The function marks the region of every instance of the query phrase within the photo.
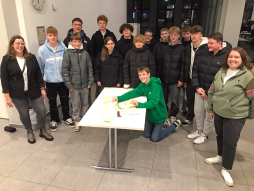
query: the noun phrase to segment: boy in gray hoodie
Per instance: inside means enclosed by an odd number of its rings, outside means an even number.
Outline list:
[[[64,55],[63,59],[62,70],[62,74],[66,87],[69,89],[72,103],[72,118],[75,122],[75,126],[74,131],[79,132],[81,128],[77,125],[78,123],[87,111],[89,107],[88,101],[89,89],[93,84],[94,81],[92,64],[91,59],[87,51],[84,50],[83,47],[80,35],[75,32],[70,38],[70,43],[67,50]],[[81,108],[79,105],[81,102]]]

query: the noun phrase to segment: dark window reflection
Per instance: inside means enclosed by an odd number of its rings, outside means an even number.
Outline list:
[[[139,9],[141,9],[141,5],[142,1],[140,0],[135,0],[134,3],[134,10]]]
[[[191,9],[191,0],[184,0],[184,4],[183,8],[186,9]]]
[[[142,9],[145,10],[149,10],[150,8],[150,0],[143,0],[142,3]]]
[[[202,0],[193,0],[192,8],[195,8],[193,9],[197,8],[201,8],[202,6]]]

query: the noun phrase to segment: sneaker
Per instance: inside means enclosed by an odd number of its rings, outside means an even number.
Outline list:
[[[201,133],[200,136],[197,137],[193,142],[196,144],[200,144],[205,143],[208,139],[208,135],[206,135],[203,133]]]
[[[65,122],[65,123],[71,127],[74,127],[75,125],[72,119],[73,118],[69,118],[63,122]]]
[[[173,124],[176,126],[173,132],[176,132],[181,124],[181,122],[178,118],[178,120],[176,120]]]
[[[79,132],[80,130],[80,126],[78,126],[78,122],[76,122],[75,125],[74,130],[75,132]]]
[[[166,128],[171,125],[170,120],[171,119],[167,118],[164,123],[163,128]]]
[[[182,124],[183,126],[187,126],[192,123],[192,120],[188,120],[186,119]]]
[[[176,121],[176,117],[171,116],[170,119],[171,124],[172,124]]]
[[[54,132],[57,130],[58,123],[55,121],[51,121],[50,124],[50,130]]]
[[[228,170],[224,169],[222,169],[221,172],[222,177],[223,177],[226,184],[231,187],[234,186],[234,183],[232,178]]]
[[[187,136],[189,139],[194,139],[198,137],[200,135],[198,130],[196,130],[196,131],[192,133]]]
[[[222,157],[218,155],[217,156],[205,159],[205,162],[209,164],[221,164],[222,162]]]

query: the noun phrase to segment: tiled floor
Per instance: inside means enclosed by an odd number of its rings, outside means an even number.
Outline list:
[[[118,161],[119,167],[132,168],[136,169],[136,173],[129,173],[99,170],[92,169],[91,165],[108,166],[108,129],[90,128],[82,128],[80,133],[74,132],[73,129],[63,124],[60,125],[57,131],[53,133],[55,140],[51,142],[46,141],[38,136],[38,132],[36,132],[37,143],[33,144],[28,144],[26,137],[26,131],[22,128],[18,128],[16,133],[8,133],[2,130],[0,132],[0,191],[66,191],[70,190],[91,191],[95,190],[102,191],[158,191],[167,190],[180,191],[184,190],[205,191],[209,190],[214,191],[236,190],[243,191],[247,190],[254,191],[254,130],[253,121],[247,120],[246,124],[241,134],[241,138],[238,144],[237,153],[233,169],[231,173],[236,184],[234,187],[230,188],[226,186],[220,174],[221,165],[209,165],[204,162],[204,158],[216,155],[216,137],[214,129],[210,134],[208,143],[200,145],[194,145],[191,140],[187,139],[187,134],[191,132],[195,124],[185,127],[181,126],[179,130],[158,143],[154,143],[142,136],[142,132],[136,131],[118,130]],[[8,124],[8,120],[0,119],[1,129]]]

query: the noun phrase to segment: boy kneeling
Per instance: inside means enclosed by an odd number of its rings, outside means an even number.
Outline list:
[[[142,83],[140,83],[138,87],[133,90],[122,95],[117,97],[115,95],[112,99],[112,102],[116,101],[120,102],[124,101],[141,96],[146,96],[148,100],[144,103],[137,102],[137,100],[131,100],[133,105],[139,108],[147,108],[144,135],[144,136],[151,139],[151,141],[156,142],[160,141],[173,131],[176,132],[181,123],[180,120],[176,120],[172,125],[168,126],[163,130],[163,126],[165,121],[167,117],[167,111],[162,90],[161,85],[161,80],[155,77],[150,77],[150,72],[148,67],[141,66],[137,71],[140,79]]]

